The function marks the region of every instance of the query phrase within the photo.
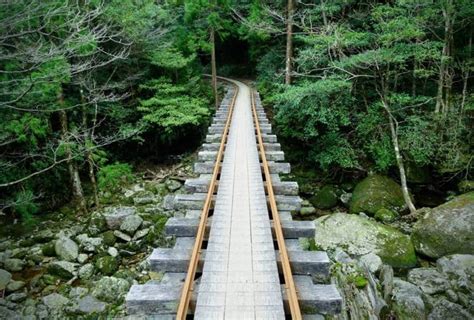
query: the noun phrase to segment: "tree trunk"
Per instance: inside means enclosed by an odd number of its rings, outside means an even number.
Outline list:
[[[73,196],[73,200],[77,202],[79,209],[82,213],[87,211],[86,203],[79,174],[77,167],[74,162],[71,148],[69,144],[68,129],[68,123],[67,114],[64,109],[59,111],[59,115],[61,128],[62,139],[65,144],[65,153],[67,160],[68,169],[70,177],[71,185]],[[62,91],[59,96],[59,102],[60,106],[64,107],[64,97]]]
[[[449,94],[447,88],[452,86],[452,81],[449,81],[449,59],[451,55],[451,48],[453,36],[452,34],[453,30],[453,0],[446,0],[442,8],[442,12],[444,20],[444,40],[442,52],[438,82],[435,111],[437,113],[441,112],[446,113],[449,109]]]
[[[85,134],[84,140],[85,150],[85,155],[88,166],[88,173],[90,182],[92,187],[94,199],[94,203],[95,207],[99,207],[99,203],[97,183],[95,175],[93,155],[90,149],[93,143],[93,132],[95,127],[97,115],[97,102],[95,105],[95,113],[93,121],[93,125],[91,129],[87,128],[87,115],[85,106],[83,109],[83,126]],[[84,105],[85,100],[81,89],[81,98]]]
[[[382,98],[382,104],[388,115],[391,134],[394,150],[396,157],[397,165],[399,169],[401,184],[402,191],[405,202],[411,213],[415,213],[416,209],[412,201],[408,190],[405,170],[404,165],[399,146],[398,137],[398,123],[392,114],[387,102]]]
[[[216,62],[215,41],[215,31],[214,27],[211,27],[210,33],[211,49],[211,62],[212,84],[215,103],[215,107],[217,110],[218,106],[217,85],[217,75]]]
[[[463,82],[462,97],[460,111],[461,115],[463,114],[465,106],[466,99],[468,94],[468,81],[470,73],[469,70],[469,66],[468,63],[465,67],[465,71],[463,73],[462,71]],[[466,61],[471,61],[472,45],[472,30],[470,30],[468,47],[469,57]]]
[[[293,34],[293,23],[294,5],[293,0],[288,0],[287,5],[287,26],[286,53],[286,57],[285,62],[286,60],[285,73],[285,84],[289,85],[291,82],[292,65],[293,45],[292,40]]]

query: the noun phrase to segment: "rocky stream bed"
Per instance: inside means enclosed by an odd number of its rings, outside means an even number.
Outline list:
[[[295,212],[295,218],[314,219],[317,231],[314,239],[300,239],[309,250],[327,250],[333,262],[331,281],[336,283],[344,299],[344,312],[332,319],[473,319],[474,313],[474,192],[468,190],[437,207],[418,210],[415,214],[404,215],[404,203],[397,183],[387,177],[372,175],[359,182],[356,186],[325,186],[317,190],[306,200],[300,212]],[[154,247],[172,246],[174,240],[163,235],[164,225],[169,217],[183,214],[168,209],[164,199],[167,194],[183,192],[182,180],[165,173],[165,178],[147,180],[139,179],[119,192],[101,194],[104,206],[84,216],[77,216],[68,209],[41,217],[36,225],[25,232],[19,232],[18,225],[3,224],[0,242],[0,319],[86,319],[125,318],[126,314],[123,302],[125,295],[132,284],[160,280],[162,274],[147,271],[146,258]],[[191,175],[191,167],[184,165],[180,170],[183,177]]]

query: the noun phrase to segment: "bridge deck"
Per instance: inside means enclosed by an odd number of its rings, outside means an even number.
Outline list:
[[[240,88],[236,101],[221,172],[220,183],[218,190],[211,228],[195,312],[195,319],[234,319],[284,319],[283,303],[273,242],[258,154],[251,108],[250,91],[247,86],[239,82],[235,82]]]

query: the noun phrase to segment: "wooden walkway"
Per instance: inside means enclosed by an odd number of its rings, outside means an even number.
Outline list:
[[[220,185],[218,189],[206,254],[206,262],[203,269],[195,313],[195,319],[252,319],[284,319],[283,305],[273,241],[257,147],[251,107],[251,100],[249,88],[238,81],[239,91],[234,107],[233,115],[220,177]]]
[[[289,173],[290,165],[283,162],[284,156],[263,110],[258,94],[241,82],[227,79],[232,84],[215,116],[194,168],[199,178],[186,180],[185,187],[189,194],[179,194],[165,198],[163,208],[184,213],[183,218],[177,214],[169,219],[165,227],[166,233],[177,236],[174,248],[156,248],[148,259],[151,270],[166,273],[161,282],[151,282],[141,285],[133,285],[126,298],[127,310],[134,320],[140,317],[146,319],[284,319],[309,319],[320,314],[334,314],[341,311],[343,301],[334,285],[322,284],[329,279],[330,261],[325,252],[303,250],[299,239],[314,236],[314,224],[310,221],[293,221],[292,212],[299,210],[301,203],[296,182],[280,181],[279,174]]]

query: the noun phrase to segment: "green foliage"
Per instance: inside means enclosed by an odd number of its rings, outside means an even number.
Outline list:
[[[39,209],[36,203],[36,198],[31,190],[24,190],[26,191],[21,191],[16,194],[13,206],[13,210],[20,215],[24,223],[29,224],[33,223],[34,221],[33,215],[38,212]]]
[[[123,185],[131,182],[133,178],[131,165],[126,163],[116,163],[102,167],[98,173],[98,186],[101,191],[107,191],[112,192],[120,190]]]
[[[198,128],[206,123],[210,114],[209,105],[209,100],[201,93],[196,90],[197,79],[190,79],[189,84],[173,84],[168,79],[163,78],[156,80],[152,80],[141,86],[144,91],[152,93],[152,97],[141,101],[138,110],[142,112],[144,121],[148,127],[154,127],[159,131],[161,140],[165,142],[170,142],[182,136],[192,128]]]

